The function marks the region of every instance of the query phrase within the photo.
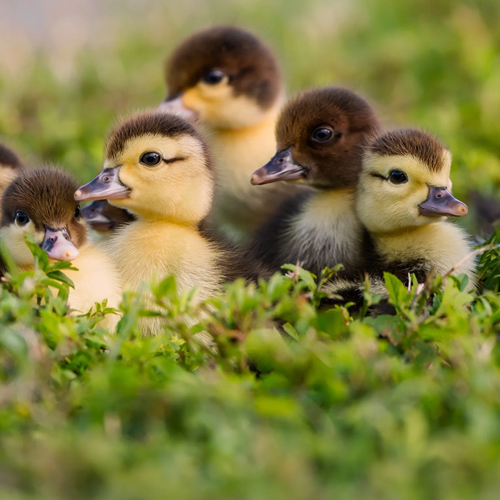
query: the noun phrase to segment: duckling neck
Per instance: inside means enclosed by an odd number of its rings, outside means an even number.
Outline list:
[[[309,220],[309,224],[313,226],[323,225],[327,226],[331,225],[333,220],[343,216],[347,213],[352,214],[354,219],[354,188],[345,188],[343,189],[324,189],[318,190],[312,194],[306,204],[303,216],[307,214]]]
[[[317,272],[327,265],[332,267],[339,263],[350,266],[353,262],[358,260],[362,229],[354,211],[354,189],[328,189],[319,191],[311,196],[304,205],[303,209],[298,213],[293,224],[293,245],[301,249],[307,256],[301,256],[308,266],[312,266],[313,262],[318,261],[318,269],[314,268],[313,272]],[[316,256],[312,259],[309,248],[313,249]]]
[[[258,168],[266,163],[276,153],[275,128],[280,107],[276,106],[267,113],[264,119],[250,126],[233,129],[222,129],[214,130],[209,134],[208,139],[211,144],[216,160],[216,168],[218,176],[227,177],[228,182],[240,181],[247,190],[252,189],[249,180],[252,173]]]
[[[441,221],[404,230],[381,234],[372,234],[376,250],[386,262],[397,261],[402,263],[413,261],[429,261],[429,268],[435,266],[439,274],[443,274],[447,272],[470,252],[471,248],[463,230],[449,221]],[[458,270],[458,274],[466,272],[475,266],[468,265]]]
[[[150,213],[142,213],[138,214],[135,214],[138,221],[145,225],[156,225],[166,227],[175,227],[184,228],[189,230],[196,231],[201,221],[201,220],[189,218],[184,218],[176,216],[166,216],[162,214]]]
[[[228,139],[240,135],[250,135],[258,133],[261,130],[272,130],[274,135],[275,125],[281,108],[281,104],[276,105],[269,109],[264,115],[262,119],[246,126],[242,126],[234,128],[221,128],[213,129],[214,132],[222,137],[227,136]]]

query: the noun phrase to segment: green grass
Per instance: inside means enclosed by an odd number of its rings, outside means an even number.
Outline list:
[[[496,499],[500,488],[500,352],[497,339],[500,329],[500,252],[495,248],[482,255],[480,267],[484,288],[477,297],[462,291],[466,283],[452,279],[444,287],[436,277],[418,297],[388,275],[387,282],[398,316],[353,318],[345,308],[317,309],[322,291],[306,272],[299,277],[275,276],[269,283],[247,286],[238,281],[202,305],[193,302],[189,294],[178,294],[172,278],[152,287],[166,334],[142,339],[137,324],[147,312],[135,294],[126,295],[117,334],[111,335],[98,325],[105,308],[78,318],[67,316],[67,284],[60,282],[60,267],[49,266],[40,253],[38,270],[14,275],[0,290],[0,498],[17,500],[34,499],[255,499]],[[33,163],[55,162],[72,171],[80,181],[87,181],[100,170],[104,134],[116,117],[139,107],[156,105],[163,98],[162,63],[168,52],[190,31],[212,23],[233,22],[259,32],[280,54],[290,93],[306,86],[344,84],[369,96],[389,125],[419,125],[438,134],[451,148],[455,158],[452,175],[455,194],[464,198],[472,187],[494,195],[500,185],[500,57],[500,8],[495,0],[458,3],[452,0],[325,2],[223,0],[219,2],[148,3],[147,13],[138,5],[108,10],[109,36],[100,46],[85,46],[74,52],[69,68],[49,51],[29,51],[16,65],[0,71],[0,135]],[[198,348],[193,336],[202,331],[212,333],[218,350]],[[57,296],[46,285],[56,286]]]

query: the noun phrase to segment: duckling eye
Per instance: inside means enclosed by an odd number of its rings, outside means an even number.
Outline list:
[[[333,132],[334,131],[329,128],[325,127],[318,127],[312,134],[312,139],[317,142],[322,143],[328,142],[333,136]]]
[[[212,69],[207,72],[203,75],[202,80],[206,83],[210,85],[215,85],[219,83],[224,79],[225,75],[225,74],[222,70],[216,69]]]
[[[389,173],[388,180],[394,184],[400,184],[405,183],[409,180],[407,174],[401,171],[397,170],[393,170]]]
[[[81,210],[79,205],[78,205],[75,210],[74,214],[74,218],[76,219],[79,219],[81,215]]]
[[[24,226],[29,223],[30,220],[26,213],[25,213],[21,211],[17,211],[15,217],[15,221],[18,226]]]
[[[161,157],[158,153],[154,152],[145,152],[140,158],[140,163],[147,166],[155,166],[159,164],[162,158]]]

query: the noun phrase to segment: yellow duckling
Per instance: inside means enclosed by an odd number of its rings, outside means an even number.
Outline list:
[[[74,289],[70,289],[69,304],[72,309],[84,314],[96,303],[107,299],[109,307],[117,308],[121,299],[121,289],[117,273],[111,261],[100,247],[87,244],[87,229],[78,205],[73,196],[76,186],[72,178],[58,169],[46,168],[30,171],[19,176],[6,189],[2,201],[3,213],[0,232],[0,237],[19,268],[24,269],[32,268],[34,263],[33,256],[25,243],[25,235],[31,235],[51,259],[72,261],[78,271],[64,271],[74,284]],[[107,315],[102,324],[111,328],[117,324],[117,315]]]
[[[194,128],[180,117],[160,112],[146,112],[131,117],[112,130],[105,145],[104,171],[88,184],[78,189],[74,195],[77,200],[108,199],[114,205],[127,210],[136,216],[137,220],[115,231],[105,243],[109,253],[115,261],[126,288],[139,290],[142,283],[163,278],[171,274],[175,276],[180,289],[198,288],[200,298],[204,298],[218,290],[224,278],[223,268],[226,255],[219,246],[202,235],[198,227],[210,211],[214,187],[213,172],[206,145]],[[151,320],[144,329],[145,333],[156,334],[161,330],[161,322]]]
[[[409,273],[415,273],[421,282],[433,267],[442,275],[448,272],[458,263],[463,262],[454,274],[466,273],[472,287],[476,281],[474,259],[464,260],[473,248],[465,232],[458,226],[448,221],[447,217],[461,217],[468,213],[467,206],[452,196],[450,174],[452,157],[450,151],[436,138],[419,130],[403,130],[389,132],[376,139],[368,148],[356,196],[356,208],[359,219],[366,229],[369,236],[365,244],[367,270],[372,274],[379,274],[383,271],[389,271],[407,282]]]
[[[168,97],[159,108],[171,112],[183,112],[196,117],[206,132],[206,136],[214,153],[217,182],[213,210],[209,219],[211,225],[235,243],[245,242],[259,225],[271,215],[283,199],[296,193],[299,189],[278,185],[266,186],[258,190],[253,189],[249,182],[250,175],[270,158],[276,150],[275,133],[276,122],[281,105],[283,92],[279,68],[276,60],[270,49],[253,34],[235,27],[221,26],[198,32],[183,42],[172,55],[167,66],[167,79]]]

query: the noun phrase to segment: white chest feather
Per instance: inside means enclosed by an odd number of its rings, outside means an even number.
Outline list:
[[[331,266],[346,260],[350,262],[357,261],[360,253],[362,230],[354,211],[354,193],[350,190],[333,190],[319,193],[310,198],[303,210],[298,214],[290,226],[289,231],[291,245],[295,248],[300,260],[310,260],[314,254],[317,260],[325,264],[320,267]]]

